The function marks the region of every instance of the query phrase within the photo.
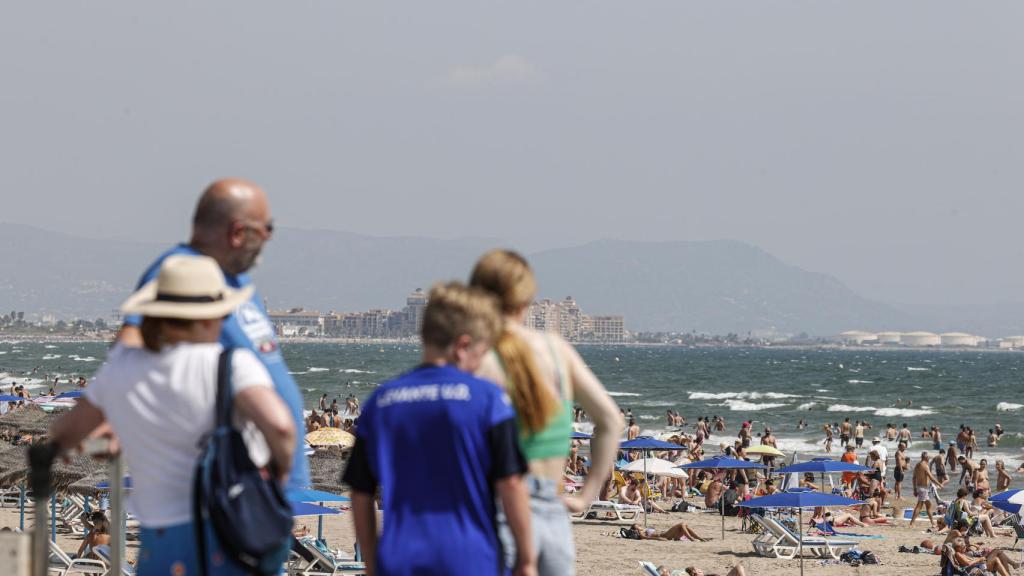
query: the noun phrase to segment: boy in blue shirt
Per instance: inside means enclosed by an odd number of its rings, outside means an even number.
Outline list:
[[[496,302],[485,293],[454,282],[432,288],[424,315],[422,365],[378,388],[364,404],[356,432],[357,439],[342,481],[352,487],[352,506],[357,537],[369,575],[465,575],[480,576],[505,574],[495,524],[495,495],[500,498],[517,544],[516,576],[536,575],[529,517],[529,500],[522,476],[528,468],[518,448],[515,415],[507,397],[499,387],[472,375],[500,332],[501,322]],[[374,500],[377,488],[381,490],[384,512],[382,532],[378,540]]]

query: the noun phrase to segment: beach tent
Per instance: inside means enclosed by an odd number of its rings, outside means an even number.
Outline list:
[[[842,496],[811,491],[803,491],[801,492],[784,492],[752,499],[738,504],[742,507],[753,508],[797,508],[799,517],[797,533],[800,545],[797,553],[800,557],[800,572],[803,576],[803,556],[802,552],[803,534],[802,509],[807,508],[838,506],[844,506],[861,503],[861,501]]]
[[[703,460],[691,462],[677,467],[686,470],[697,470],[701,469],[722,470],[751,469],[762,469],[766,468],[763,464],[721,456],[716,456],[711,458]],[[724,499],[720,496],[719,500],[722,519],[721,534],[724,541],[725,533]]]
[[[827,458],[815,458],[810,461],[794,464],[775,471],[780,474],[805,474],[807,473],[818,474],[822,477],[821,484],[824,492],[824,474],[847,472],[864,472],[872,470],[872,468],[857,464],[838,461]],[[795,485],[799,486],[799,479]]]
[[[669,450],[680,451],[685,449],[680,445],[663,441],[647,436],[641,436],[632,440],[621,443],[620,450],[643,450],[645,454],[650,451],[655,450]],[[643,490],[643,494],[644,508],[645,512],[644,517],[645,529],[647,525],[647,490]],[[647,470],[645,466],[643,472],[646,480]],[[649,459],[643,458],[644,463]]]

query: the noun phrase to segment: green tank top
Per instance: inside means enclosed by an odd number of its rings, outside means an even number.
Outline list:
[[[537,432],[530,433],[522,428],[518,423],[520,448],[527,461],[531,461],[556,457],[568,457],[570,450],[571,435],[573,430],[572,421],[573,406],[571,401],[567,399],[564,390],[564,380],[555,350],[549,338],[546,338],[550,352],[556,368],[556,385],[559,396],[559,407],[546,426]],[[506,386],[510,387],[515,385],[509,377],[499,355],[498,362],[506,376]]]

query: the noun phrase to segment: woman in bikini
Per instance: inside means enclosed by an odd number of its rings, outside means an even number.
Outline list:
[[[694,530],[684,523],[680,522],[672,526],[665,531],[659,532],[653,528],[644,529],[637,524],[631,524],[631,533],[636,535],[635,539],[646,540],[677,541],[681,540],[685,538],[694,541],[701,542],[710,541],[710,538],[705,538],[698,535]]]

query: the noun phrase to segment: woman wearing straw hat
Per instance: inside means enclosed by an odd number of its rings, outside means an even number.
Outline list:
[[[191,499],[193,476],[204,436],[213,430],[218,363],[222,348],[218,342],[222,319],[251,296],[251,288],[229,289],[215,260],[205,256],[171,256],[165,260],[156,279],[136,292],[121,306],[124,314],[141,314],[144,348],[115,347],[73,410],[53,425],[51,438],[62,451],[75,447],[105,420],[114,428],[133,479],[132,508],[141,525],[142,547],[137,566],[137,575],[198,573]],[[230,378],[237,426],[244,431],[252,460],[283,483],[289,472],[296,432],[289,411],[272,388],[270,375],[251,351],[237,348],[233,353]],[[208,538],[206,565],[215,574],[244,574],[242,568],[229,564],[214,538]]]

